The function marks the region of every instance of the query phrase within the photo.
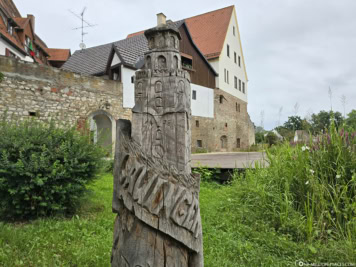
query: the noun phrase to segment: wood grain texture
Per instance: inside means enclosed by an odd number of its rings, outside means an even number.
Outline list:
[[[145,34],[149,42],[150,50],[145,56],[145,69],[137,72],[135,76],[135,105],[132,118],[132,129],[129,121],[118,121],[117,138],[115,151],[113,212],[118,214],[115,221],[112,255],[112,266],[146,267],[159,266],[203,267],[202,230],[199,203],[199,189],[200,177],[192,175],[190,165],[191,144],[190,137],[191,133],[190,122],[191,111],[190,106],[190,77],[188,73],[181,69],[181,61],[179,53],[180,32],[169,24],[161,27],[148,30]]]

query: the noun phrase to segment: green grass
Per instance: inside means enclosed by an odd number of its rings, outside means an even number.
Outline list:
[[[30,223],[20,224],[0,224],[0,266],[110,266],[110,261],[113,227],[114,215],[111,211],[112,191],[112,175],[108,174],[102,177],[90,186],[91,192],[83,201],[82,207],[77,215],[70,219],[64,218],[39,219]]]
[[[343,262],[356,263],[356,256],[355,243],[349,243],[343,240],[318,240],[308,241],[303,230],[305,219],[299,213],[290,211],[288,218],[281,217],[282,211],[285,207],[274,194],[274,184],[259,183],[254,179],[236,179],[232,184],[223,186],[210,182],[202,182],[200,196],[203,229],[205,266],[209,267],[238,266],[295,266],[295,260],[302,259],[311,262]],[[61,218],[41,219],[29,223],[17,224],[0,224],[0,266],[109,266],[112,242],[114,215],[111,211],[112,191],[112,175],[106,174],[90,186],[91,192],[83,201],[80,211],[72,218]]]

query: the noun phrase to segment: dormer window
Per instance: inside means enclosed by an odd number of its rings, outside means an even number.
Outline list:
[[[29,48],[32,47],[31,40],[27,35],[25,38],[25,49],[27,53],[29,53],[31,49]]]
[[[7,32],[11,35],[13,35],[13,26],[9,23],[8,22],[7,28]]]
[[[36,57],[39,58],[40,56],[39,47],[36,47],[36,51],[35,54],[36,52]]]
[[[181,53],[181,60],[182,68],[189,70],[193,70],[193,57],[187,54]]]

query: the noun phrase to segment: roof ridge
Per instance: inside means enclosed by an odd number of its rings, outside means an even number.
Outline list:
[[[182,20],[190,19],[201,16],[206,15],[210,13],[211,13],[223,10],[224,9],[226,9],[234,7],[234,5],[230,5],[232,6],[229,6],[222,8],[210,11],[200,14],[190,17],[184,19]]]

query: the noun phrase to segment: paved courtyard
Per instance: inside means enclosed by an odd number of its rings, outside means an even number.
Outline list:
[[[215,168],[216,167],[224,169],[241,168],[239,169],[245,168],[250,166],[253,167],[255,166],[255,162],[258,162],[267,165],[267,162],[263,159],[267,156],[262,152],[222,152],[220,153],[193,154],[192,155],[192,167],[196,167],[200,165],[203,166],[207,166],[211,168]]]

